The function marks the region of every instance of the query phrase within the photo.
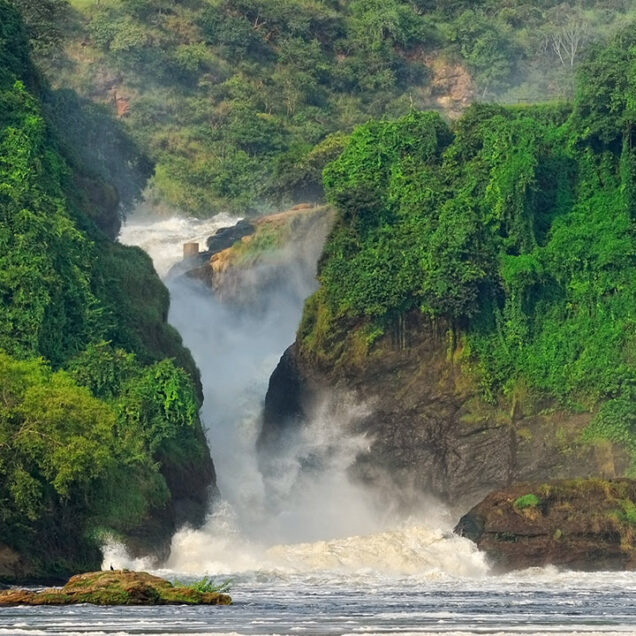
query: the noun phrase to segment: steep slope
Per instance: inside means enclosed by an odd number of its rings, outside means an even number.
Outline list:
[[[392,479],[436,494],[453,503],[473,502],[493,488],[515,481],[591,475],[615,476],[629,470],[636,445],[634,426],[634,174],[634,31],[628,30],[582,65],[575,104],[514,108],[474,105],[451,129],[435,114],[414,112],[395,122],[372,122],[354,131],[342,155],[325,169],[326,194],[340,213],[320,265],[321,289],[307,303],[295,346],[287,352],[271,383],[261,444],[274,450],[285,436],[285,417],[301,422],[322,390],[344,389],[371,403],[373,413],[358,426],[375,439],[370,453],[358,459],[358,475],[369,480]]]
[[[138,550],[162,549],[178,523],[202,521],[214,472],[197,414],[200,398],[197,369],[176,332],[166,324],[169,297],[145,253],[116,244],[98,226],[112,232],[116,227],[118,196],[113,187],[66,161],[42,111],[40,80],[29,59],[28,44],[20,17],[10,2],[0,0],[0,372],[0,580],[63,577],[79,569],[94,569],[100,565],[99,543],[105,533],[114,533],[132,541]]]
[[[320,171],[342,148],[342,135],[371,118],[405,115],[411,107],[436,109],[456,115],[472,100],[532,101],[571,94],[573,72],[589,42],[603,40],[634,16],[634,0],[519,1],[489,0],[450,2],[439,0],[183,0],[171,3],[165,0],[13,0],[26,16],[41,66],[56,87],[69,88],[111,110],[157,164],[151,187],[154,202],[174,206],[201,217],[226,209],[280,209],[280,203],[322,198]],[[63,114],[70,106],[61,94],[55,102]],[[90,128],[84,127],[76,133],[80,147]]]

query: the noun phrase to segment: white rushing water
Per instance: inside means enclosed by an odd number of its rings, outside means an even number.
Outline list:
[[[472,575],[485,573],[487,568],[471,542],[451,535],[452,522],[437,505],[405,519],[394,513],[348,477],[347,471],[359,453],[367,448],[370,440],[348,433],[351,424],[367,410],[344,396],[326,396],[313,415],[309,426],[292,435],[273,462],[275,471],[265,479],[259,470],[255,447],[268,380],[284,350],[293,342],[305,299],[315,288],[314,271],[321,245],[308,260],[306,250],[285,249],[285,263],[275,285],[267,286],[267,298],[255,308],[220,303],[202,283],[181,277],[166,278],[171,295],[170,321],[180,332],[200,368],[205,398],[202,414],[218,475],[218,484],[224,498],[214,506],[203,529],[182,529],[174,538],[169,561],[161,566],[170,571],[194,575],[235,573],[260,570],[297,572],[338,571],[349,572],[376,571],[398,575],[427,572]],[[166,274],[181,252],[173,246],[201,237],[235,220],[224,215],[203,223],[176,218],[153,224],[129,222],[122,231],[121,242],[142,246]],[[105,561],[120,565],[125,556],[119,546],[109,546]],[[249,274],[258,281],[259,268]]]
[[[343,396],[328,396],[316,409],[309,426],[290,438],[277,460],[278,470],[265,479],[259,470],[255,447],[268,380],[285,348],[293,342],[305,298],[315,289],[312,257],[292,253],[278,285],[268,288],[268,297],[255,308],[241,310],[218,302],[201,283],[183,278],[166,278],[172,299],[170,321],[181,333],[201,371],[205,400],[202,413],[223,499],[215,504],[203,529],[184,528],[175,535],[168,562],[132,561],[119,544],[105,546],[105,564],[155,571],[163,576],[185,578],[206,575],[232,580],[232,608],[17,608],[0,613],[0,634],[231,634],[376,634],[636,634],[636,576],[628,573],[579,574],[548,568],[494,577],[472,543],[452,534],[453,519],[437,504],[425,500],[405,518],[349,479],[347,469],[371,440],[348,431],[366,408]],[[206,221],[175,218],[150,223],[131,219],[123,228],[120,241],[140,246],[150,254],[159,273],[165,278],[172,264],[180,260],[183,242],[196,241],[204,245],[206,237],[237,220],[223,214]]]

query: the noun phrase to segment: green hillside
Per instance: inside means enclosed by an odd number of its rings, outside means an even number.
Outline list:
[[[208,454],[198,419],[197,371],[178,334],[166,324],[169,295],[156,275],[149,258],[141,251],[114,243],[94,222],[119,213],[111,187],[89,173],[79,172],[67,162],[43,112],[40,97],[45,90],[29,60],[28,44],[19,15],[8,1],[0,0],[0,527],[0,543],[20,555],[13,576],[48,577],[99,565],[99,535],[108,532],[128,534],[160,514],[170,519],[171,485],[162,474],[179,473],[182,455],[199,471],[203,490],[212,477]],[[0,562],[0,580],[13,578]],[[90,204],[93,197],[100,198],[102,209]]]
[[[579,70],[575,103],[520,107],[474,105],[451,127],[435,113],[414,112],[396,121],[373,121],[355,130],[340,157],[326,168],[324,177],[327,196],[340,215],[327,244],[319,272],[321,288],[308,303],[298,337],[305,355],[334,367],[345,363],[389,330],[403,328],[405,315],[416,311],[451,327],[449,346],[461,348],[464,367],[477,375],[485,398],[492,401],[503,395],[510,405],[521,399],[598,413],[589,432],[627,445],[636,456],[636,423],[634,419],[636,284],[634,231],[636,159],[634,123],[636,119],[636,33],[631,29],[615,37],[607,48],[595,48]]]
[[[40,65],[56,88],[70,88],[120,114],[127,130],[156,165],[150,196],[158,206],[165,203],[196,215],[209,215],[220,209],[263,209],[280,203],[322,197],[320,170],[342,147],[342,135],[371,118],[401,116],[412,108],[445,108],[443,98],[456,100],[455,110],[468,100],[537,101],[571,94],[573,71],[590,42],[602,41],[634,17],[633,0],[579,0],[575,2],[490,0],[447,2],[432,0],[184,0],[177,2],[159,0],[13,0],[27,18]],[[52,114],[69,109],[60,95]],[[467,74],[462,85],[454,85],[453,75]],[[87,128],[78,131],[82,146]]]

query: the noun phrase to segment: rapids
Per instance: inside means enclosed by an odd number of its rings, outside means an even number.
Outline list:
[[[168,274],[172,265],[181,259],[182,242],[196,241],[204,245],[207,235],[238,220],[226,214],[205,221],[177,218],[149,222],[133,216],[122,229],[120,242],[140,246],[149,253],[171,292],[170,322],[181,332],[201,371],[205,400],[201,415],[217,470],[222,499],[213,503],[206,524],[200,529],[182,528],[174,538],[170,558],[164,563],[131,559],[119,543],[104,545],[104,565],[151,570],[163,576],[188,580],[207,575],[232,580],[232,608],[161,607],[155,608],[12,608],[0,613],[1,634],[410,634],[636,634],[636,573],[580,574],[548,568],[495,577],[472,543],[451,533],[454,521],[440,505],[424,499],[406,518],[386,505],[387,500],[349,481],[347,468],[371,440],[350,433],[350,426],[367,409],[346,396],[327,395],[307,427],[290,439],[273,464],[278,469],[265,477],[260,472],[255,449],[260,416],[269,377],[286,347],[293,342],[305,298],[315,289],[314,271],[320,245],[310,259],[291,250],[276,287],[267,286],[267,297],[247,311],[219,303],[201,283]]]

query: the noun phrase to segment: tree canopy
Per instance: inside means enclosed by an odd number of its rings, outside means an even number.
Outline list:
[[[636,157],[633,123],[634,119],[636,42],[633,30],[618,35],[608,46],[593,50],[579,70],[575,103],[517,107],[474,105],[450,128],[436,114],[415,112],[395,121],[374,121],[355,129],[339,158],[327,166],[323,175],[327,197],[340,212],[318,272],[322,288],[307,306],[300,332],[301,344],[308,355],[326,356],[342,325],[364,330],[370,342],[413,310],[450,324],[462,335],[467,363],[478,370],[485,396],[513,396],[522,385],[539,400],[546,398],[571,408],[598,411],[593,430],[636,451],[636,432],[633,414],[635,371],[633,365],[636,286],[634,228]]]
[[[230,207],[242,212],[322,196],[319,172],[328,158],[314,153],[315,147],[372,119],[406,115],[411,108],[443,110],[438,99],[526,102],[572,95],[573,73],[588,46],[605,40],[634,16],[633,0],[521,1],[438,2],[423,0],[363,0],[348,2],[325,0],[185,0],[181,2],[115,0],[42,0],[14,0],[24,13],[36,46],[48,41],[46,52],[38,53],[40,64],[55,87],[74,88],[79,94],[122,114],[122,124],[156,166],[149,190],[150,199],[202,217]],[[74,136],[67,117],[58,126],[81,152],[87,127]],[[447,79],[460,69],[467,73],[462,87]],[[50,33],[43,34],[41,14],[50,15]],[[131,154],[118,142],[115,157]],[[142,159],[136,159],[141,175],[146,173]],[[120,177],[117,188],[133,186]],[[83,161],[88,164],[94,160],[84,152]],[[52,52],[53,43],[58,42],[58,55]]]

